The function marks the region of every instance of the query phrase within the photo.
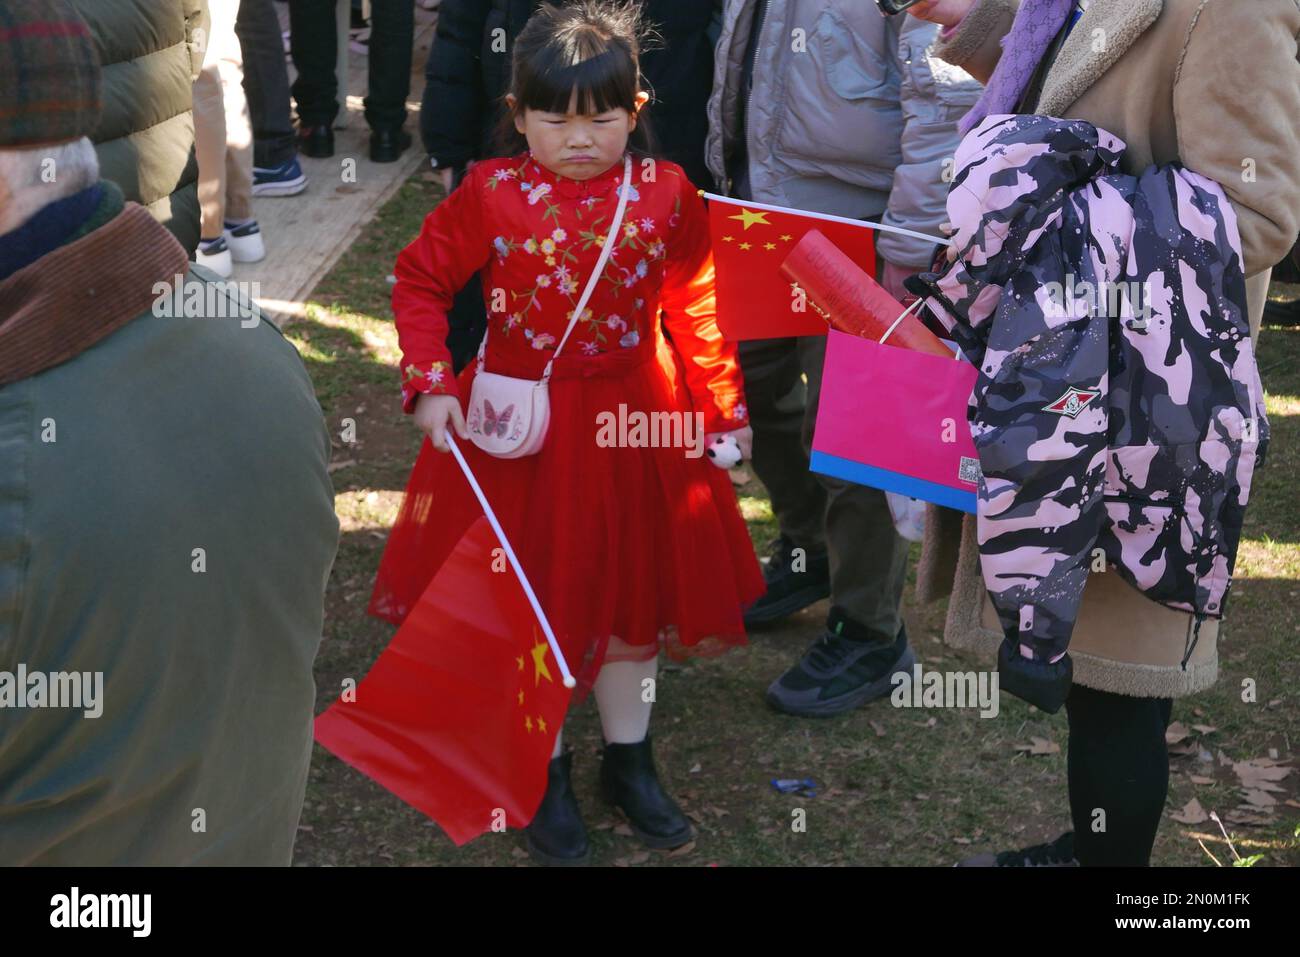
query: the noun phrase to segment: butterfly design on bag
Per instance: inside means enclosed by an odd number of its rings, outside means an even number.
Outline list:
[[[515,409],[514,404],[508,405],[499,415],[495,410],[490,401],[484,400],[485,418],[483,430],[484,434],[491,435],[494,431],[500,437],[505,437],[508,425]]]

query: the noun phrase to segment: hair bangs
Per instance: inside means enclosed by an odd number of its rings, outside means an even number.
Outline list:
[[[558,114],[568,114],[571,109],[578,114],[593,115],[617,109],[633,112],[639,84],[637,62],[616,44],[602,38],[594,31],[572,31],[541,48],[535,58],[525,66],[517,84],[520,107]]]

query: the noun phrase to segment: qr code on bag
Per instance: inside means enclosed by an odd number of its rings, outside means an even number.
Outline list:
[[[981,474],[980,464],[978,459],[965,456],[960,457],[959,472],[959,480],[965,482],[977,485]]]

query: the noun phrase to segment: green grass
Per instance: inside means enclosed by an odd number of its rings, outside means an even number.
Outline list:
[[[815,637],[826,609],[823,602],[723,658],[663,666],[653,727],[661,774],[697,825],[699,841],[676,857],[644,851],[599,801],[595,784],[600,735],[593,706],[585,703],[568,719],[566,738],[575,749],[576,785],[592,835],[595,862],[621,865],[945,865],[974,852],[1021,846],[1053,838],[1067,827],[1064,715],[1047,716],[1004,694],[999,717],[981,720],[974,711],[894,709],[885,700],[835,720],[803,721],[775,715],[762,702],[762,692]],[[285,329],[305,359],[336,442],[334,479],[343,537],[327,593],[326,634],[317,664],[318,712],[334,700],[345,677],[362,678],[394,629],[363,614],[373,576],[419,442],[398,406],[396,342],[388,302],[393,261],[442,192],[418,175],[406,183],[318,288],[306,316]],[[1279,760],[1294,762],[1300,631],[1300,512],[1293,482],[1300,471],[1300,329],[1265,329],[1259,349],[1273,431],[1269,464],[1258,473],[1221,650],[1221,679],[1213,690],[1175,703],[1174,719],[1218,729],[1193,735],[1208,752],[1244,761],[1276,750]],[[402,864],[508,865],[525,863],[515,835],[488,835],[459,850],[426,818],[317,747],[296,852],[298,864]],[[1232,856],[1213,822],[1184,826],[1168,817],[1195,796],[1206,809],[1226,813],[1241,803],[1231,769],[1190,756],[1173,758],[1169,802],[1152,860],[1157,864],[1212,865],[1198,838],[1224,863]],[[1228,827],[1240,854],[1263,854],[1259,866],[1300,863],[1300,842],[1295,838],[1297,782],[1291,775],[1269,825]],[[918,656],[927,668],[966,670],[990,666],[942,645],[943,603],[918,608],[911,582],[905,597],[905,616]],[[741,507],[760,552],[777,532],[762,486],[753,482],[739,490]],[[816,798],[777,794],[768,781],[777,777],[813,777],[821,788]],[[1015,749],[1035,736],[1059,745],[1058,753],[1035,757]],[[1260,689],[1256,704],[1241,701],[1242,679],[1252,678]],[[338,438],[348,418],[356,421],[357,444],[347,446]],[[806,817],[806,831],[792,828],[798,810]]]

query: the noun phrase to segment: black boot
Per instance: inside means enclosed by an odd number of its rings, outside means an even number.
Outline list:
[[[633,744],[606,744],[601,769],[601,786],[606,800],[623,811],[636,835],[649,847],[657,849],[676,848],[689,842],[694,836],[691,825],[675,802],[664,791],[658,779],[652,755],[650,739],[648,734],[643,741]]]
[[[303,155],[314,158],[329,158],[333,156],[335,147],[333,130],[329,124],[312,126],[299,126],[297,132],[298,151]]]
[[[572,752],[567,752],[549,762],[547,790],[533,819],[525,831],[527,848],[534,860],[544,864],[558,866],[573,866],[587,863],[589,855],[588,837],[570,781]]]
[[[370,142],[370,156],[372,161],[378,163],[384,163],[397,161],[405,150],[411,145],[412,141],[411,135],[401,128],[394,130],[376,130],[372,131]]]

